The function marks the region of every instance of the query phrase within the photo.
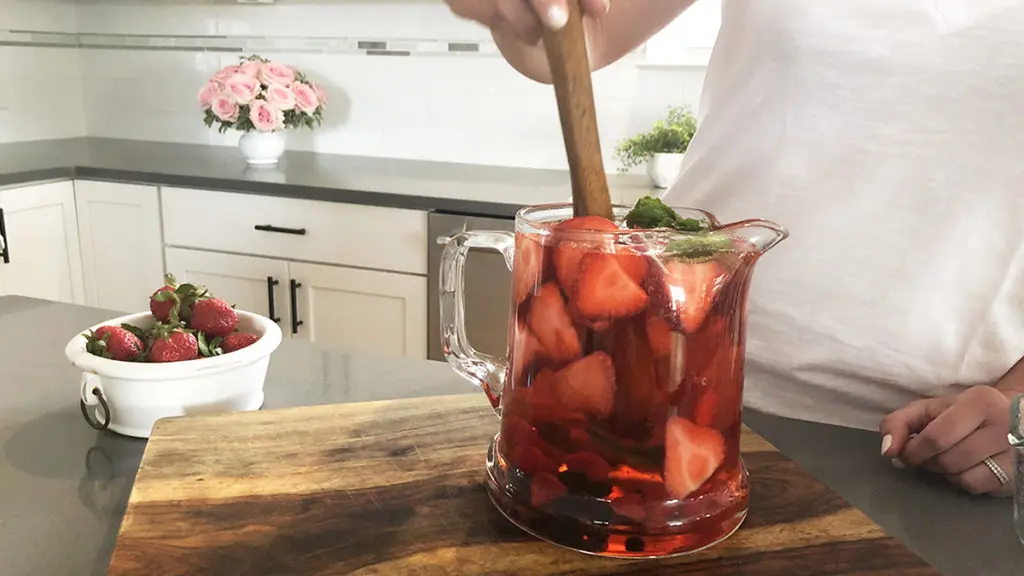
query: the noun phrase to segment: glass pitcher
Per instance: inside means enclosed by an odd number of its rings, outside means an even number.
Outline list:
[[[1013,472],[1014,476],[1013,513],[1015,529],[1018,539],[1024,544],[1024,419],[1022,419],[1022,408],[1024,408],[1024,393],[1011,399],[1011,425],[1008,440],[1013,449],[1014,458],[1013,463],[1014,468]]]
[[[692,231],[664,228],[637,230],[620,227],[631,207],[613,207],[618,224],[595,217],[573,218],[571,203],[526,207],[516,215],[515,232],[467,231],[450,238],[441,260],[441,325],[444,354],[455,371],[483,389],[501,420],[500,430],[490,445],[486,463],[488,492],[495,506],[516,525],[543,540],[586,553],[618,557],[657,557],[693,552],[723,541],[739,527],[748,512],[748,477],[739,452],[747,294],[753,266],[761,255],[787,237],[789,232],[772,222],[754,219],[721,226],[709,212],[692,209],[675,210]],[[470,248],[492,249],[502,253],[512,274],[508,354],[501,359],[478,353],[466,339],[463,268]]]

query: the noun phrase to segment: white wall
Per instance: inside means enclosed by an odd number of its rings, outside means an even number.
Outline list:
[[[80,49],[0,48],[0,55],[26,54],[18,69],[31,77],[29,96],[13,88],[10,109],[0,119],[0,141],[81,134],[81,108],[88,136],[96,136],[235,145],[238,134],[220,135],[204,126],[194,98],[203,82],[223,65],[237,62],[239,54],[258,53],[300,68],[326,87],[331,98],[323,129],[289,134],[289,148],[353,154],[532,167],[565,167],[564,152],[552,88],[520,77],[497,55],[486,29],[453,17],[440,0],[312,2],[304,0],[278,0],[273,6],[239,5],[227,1],[80,0],[74,8],[45,0],[0,0],[0,6],[13,5],[28,29],[75,29]],[[609,172],[618,167],[611,156],[617,141],[647,127],[672,105],[698,105],[707,52],[714,34],[692,34],[693,27],[717,29],[718,0],[701,0],[699,8],[651,44],[651,54],[640,52],[594,76],[599,123]],[[72,100],[79,81],[73,63],[79,59],[81,107],[67,104],[61,118],[39,124],[37,111],[58,107],[57,101]],[[368,55],[358,41],[385,42],[390,50],[409,50],[409,56]],[[449,53],[448,42],[479,44],[479,53]],[[679,53],[684,66],[665,56]]]
[[[85,134],[85,122],[81,99],[82,89],[78,52],[70,35],[76,29],[75,8],[68,0],[0,0],[0,142],[5,142],[81,136]],[[61,47],[42,46],[54,43]]]

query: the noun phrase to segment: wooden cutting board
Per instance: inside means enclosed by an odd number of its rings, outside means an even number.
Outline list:
[[[773,576],[882,575],[934,575],[927,563],[749,429],[744,429],[741,448],[752,479],[750,512],[744,524],[730,539],[701,553],[664,560],[622,560],[593,557],[544,543],[520,531],[494,509],[484,489],[484,453],[499,424],[482,394],[394,401],[333,405],[162,420],[156,426],[146,448],[117,541],[109,572],[113,576],[432,574],[676,574]]]

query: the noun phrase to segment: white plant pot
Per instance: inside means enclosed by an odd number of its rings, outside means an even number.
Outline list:
[[[667,188],[671,186],[678,177],[680,172],[684,155],[683,153],[655,153],[649,160],[647,166],[647,172],[656,188]]]
[[[258,165],[272,165],[278,162],[284,151],[285,145],[283,136],[277,132],[254,132],[244,132],[239,141],[239,148],[249,164]]]
[[[156,421],[166,417],[257,410],[264,404],[263,388],[271,354],[277,349],[282,339],[282,333],[278,325],[266,317],[238,310],[239,331],[261,334],[260,339],[246,348],[219,356],[172,363],[149,363],[116,361],[91,354],[86,349],[85,331],[75,336],[66,346],[65,355],[74,366],[83,371],[79,388],[83,414],[94,425],[109,417],[108,429],[122,435],[147,439]],[[95,330],[101,326],[128,323],[144,329],[152,325],[155,320],[148,311],[108,320],[89,328]]]

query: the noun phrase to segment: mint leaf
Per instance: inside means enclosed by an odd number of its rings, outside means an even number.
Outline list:
[[[675,258],[690,261],[705,261],[713,258],[720,253],[735,250],[732,241],[728,236],[712,233],[702,233],[689,236],[684,236],[671,240],[662,254],[667,257]]]
[[[647,196],[638,200],[632,210],[626,215],[625,220],[628,227],[635,229],[649,229],[666,228],[684,232],[701,232],[709,229],[708,224],[702,220],[691,218],[683,218],[670,207],[658,198]]]

